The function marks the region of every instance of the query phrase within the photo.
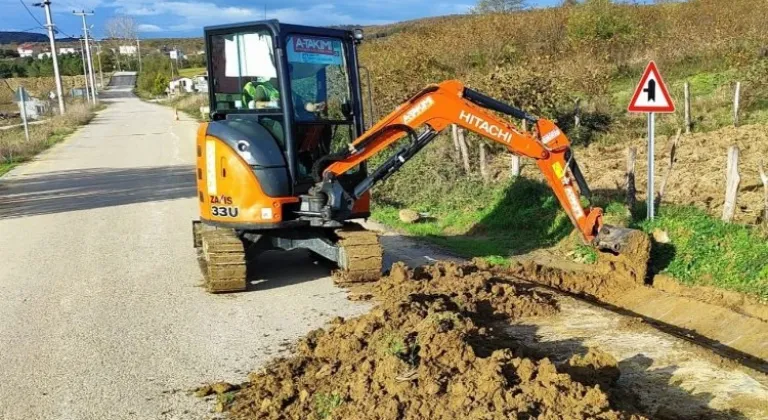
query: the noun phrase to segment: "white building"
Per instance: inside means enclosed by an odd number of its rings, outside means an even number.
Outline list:
[[[169,84],[169,92],[172,94],[178,93],[176,92],[190,93],[194,92],[194,83],[192,79],[184,77],[180,78],[173,79]]]
[[[208,79],[207,75],[196,75],[192,79],[194,86],[194,91],[201,93],[208,93]]]
[[[45,58],[49,58],[52,56],[51,52],[47,51],[37,54],[37,59],[40,60],[44,59]]]
[[[119,53],[122,55],[136,55],[137,53],[137,46],[133,45],[123,45],[119,46]]]
[[[59,48],[59,55],[70,54],[75,54],[78,52],[75,48],[69,47],[61,47],[63,48]]]
[[[183,59],[187,59],[188,57],[182,52],[178,50],[172,50],[170,51],[169,52],[169,57],[173,60]]]
[[[17,51],[20,57],[32,57],[34,54],[34,50],[31,44],[27,43],[20,45],[17,49]]]
[[[37,120],[49,111],[49,103],[30,96],[28,92],[24,91],[24,98],[23,102],[18,90],[15,95],[15,100],[21,113],[23,104],[27,119]]]

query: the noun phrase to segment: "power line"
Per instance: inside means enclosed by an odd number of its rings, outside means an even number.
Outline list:
[[[37,18],[31,11],[28,7],[24,2],[23,0],[19,0],[19,1],[28,13],[38,24],[41,29],[45,29],[45,27]]]
[[[34,27],[32,28],[16,31],[14,32],[17,32],[30,33],[34,31],[37,31],[44,30],[44,28],[38,27]]]

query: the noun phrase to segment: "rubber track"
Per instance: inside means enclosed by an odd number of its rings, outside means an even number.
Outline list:
[[[341,260],[338,265],[340,269],[334,273],[334,280],[338,283],[352,283],[378,281],[381,275],[383,251],[379,239],[378,233],[364,230],[357,225],[352,225],[335,231],[339,239],[338,243],[341,249]]]
[[[246,290],[247,279],[246,256],[246,250],[242,241],[232,229],[206,229],[200,233],[200,263],[205,281],[205,286],[208,292],[217,293],[242,291]]]

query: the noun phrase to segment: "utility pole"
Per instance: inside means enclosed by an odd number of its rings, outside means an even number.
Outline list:
[[[54,26],[50,9],[51,0],[46,0],[41,3],[35,3],[34,6],[44,8],[46,17],[46,26],[51,47],[54,74],[56,85],[58,102],[60,115],[65,115],[65,108],[62,84],[58,63],[58,53],[55,42],[54,33]]]
[[[83,64],[83,68],[84,74],[83,72],[85,83],[85,98],[87,102],[90,96],[89,89],[89,80],[88,76],[86,60],[84,44],[84,39],[82,38],[80,39],[81,53],[81,59]]]
[[[86,16],[94,15],[93,11],[89,12],[81,11],[82,12],[73,11],[73,14],[82,17],[83,25],[83,31],[85,39],[85,48],[87,57],[88,65],[88,69],[90,74],[90,78],[92,89],[91,93],[93,106],[96,104],[96,97],[95,80],[90,50],[90,46],[88,36],[88,29],[86,20]]]
[[[97,55],[99,67],[100,79],[100,84],[102,88],[103,90],[104,88],[104,83],[102,65],[101,59],[102,51],[101,45],[98,40],[93,40],[96,44],[97,50]]]
[[[143,71],[142,70],[142,63],[140,45],[140,40],[137,35],[136,43],[137,41],[137,52],[139,68],[139,72]]]

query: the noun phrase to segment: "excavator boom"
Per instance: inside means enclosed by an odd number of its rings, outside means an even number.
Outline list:
[[[459,81],[451,80],[427,87],[380,121],[352,143],[349,152],[332,158],[333,162],[324,169],[316,191],[327,195],[329,206],[325,214],[330,217],[337,213],[345,214],[345,207],[368,191],[373,185],[385,179],[396,171],[434,138],[437,134],[453,123],[506,147],[510,152],[534,159],[547,182],[575,227],[579,230],[584,241],[615,252],[621,249],[621,235],[617,234],[619,228],[604,229],[601,208],[582,206],[581,196],[590,197],[589,189],[571,152],[569,140],[553,121],[536,117],[466,87]],[[411,136],[411,142],[392,156],[353,188],[342,186],[338,180],[349,171],[385,150],[406,136]],[[526,120],[534,125],[536,133],[523,132],[491,111]],[[612,235],[601,235],[601,230],[610,231]]]

